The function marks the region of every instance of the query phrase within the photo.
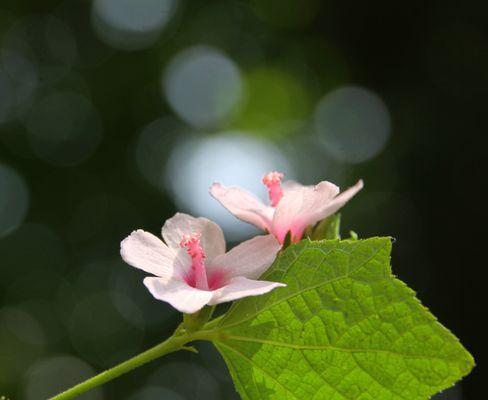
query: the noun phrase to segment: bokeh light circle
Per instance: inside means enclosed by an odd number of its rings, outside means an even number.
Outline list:
[[[1,237],[15,230],[22,222],[27,214],[29,203],[29,195],[27,186],[23,178],[14,170],[6,165],[0,164],[0,237]]]
[[[236,219],[208,193],[210,185],[216,181],[229,186],[240,186],[260,196],[263,200],[267,202],[265,187],[261,184],[261,179],[264,174],[272,170],[277,170],[285,172],[288,178],[293,178],[294,174],[290,165],[282,154],[280,150],[267,141],[238,132],[229,132],[202,138],[188,139],[180,142],[174,150],[169,160],[166,172],[166,181],[173,193],[176,201],[181,208],[197,216],[204,216],[218,223],[223,228],[228,240],[235,241],[242,239],[256,232],[254,228]]]
[[[30,400],[47,399],[78,383],[95,375],[95,370],[89,365],[83,361],[75,357],[63,355],[43,359],[29,368],[25,375],[24,394],[24,400]],[[93,389],[82,397],[87,400],[100,400],[103,398],[102,393],[102,389]]]
[[[164,168],[172,148],[175,138],[182,134],[183,128],[182,123],[173,118],[165,117],[159,118],[146,125],[141,131],[137,139],[135,146],[135,161],[138,171],[147,182],[159,189],[164,189]]]
[[[25,121],[26,128],[30,134],[30,142],[33,150],[38,157],[51,164],[63,166],[80,164],[94,153],[101,139],[102,129],[100,117],[89,99],[77,93],[67,92],[54,92],[38,99],[26,116]]]
[[[6,328],[16,335],[21,341],[34,346],[43,347],[45,339],[43,330],[37,321],[29,314],[22,310],[13,308],[2,309],[2,316],[6,325]]]
[[[144,336],[143,318],[140,309],[128,296],[118,293],[118,305],[114,304],[112,294],[107,292],[98,292],[81,299],[75,307],[71,315],[70,326],[70,337],[74,347],[90,361],[104,367],[110,366],[122,359],[128,358],[138,352]],[[123,314],[119,311],[122,304],[125,309]],[[126,317],[130,313],[130,319]]]
[[[314,116],[315,131],[319,140],[332,155],[342,161],[350,163],[359,163],[367,161],[373,158],[381,152],[387,143],[390,133],[390,117],[387,107],[379,96],[369,90],[359,87],[349,86],[340,88],[327,94],[317,105]]]
[[[185,50],[174,57],[165,72],[163,79],[163,89],[169,103],[178,116],[188,123],[196,127],[213,127],[226,120],[236,108],[242,98],[243,92],[243,85],[240,71],[234,62],[219,50],[211,47],[203,46],[198,46]]]
[[[78,243],[81,247],[83,242],[89,242],[93,240],[102,240],[107,237],[120,237],[125,234],[136,226],[140,226],[142,222],[141,214],[141,210],[136,207],[124,197],[107,194],[98,194],[91,196],[82,196],[76,206],[74,207],[72,216],[69,222],[69,232],[67,236],[74,243]],[[122,214],[125,218],[119,218]]]
[[[1,389],[9,383],[17,381],[26,368],[37,359],[44,349],[46,336],[38,322],[32,315],[19,308],[9,307],[0,308],[0,380]]]
[[[177,393],[169,389],[161,387],[153,386],[148,386],[143,388],[129,396],[128,400],[155,400],[159,399],[170,400],[185,400],[185,398]]]
[[[158,330],[162,327],[166,327],[171,325],[171,319],[176,317],[177,312],[173,307],[163,306],[161,302],[155,300],[148,292],[142,281],[142,276],[139,271],[129,267],[121,260],[117,260],[113,265],[110,276],[108,280],[112,299],[115,306],[120,313],[127,319],[136,324],[140,323],[139,319],[141,315],[130,311],[130,307],[126,309],[124,299],[128,296],[132,301],[140,307],[144,326],[149,329],[154,328]],[[126,296],[118,296],[119,292]]]
[[[36,275],[36,282],[32,282],[35,286],[29,288],[25,294],[24,292],[16,293],[15,299],[23,298],[31,296],[38,296],[42,297],[42,291],[45,283],[56,285],[57,282],[49,282],[55,272],[62,271],[68,264],[66,256],[66,248],[61,237],[49,227],[45,225],[29,222],[25,222],[7,237],[0,240],[0,253],[2,256],[2,268],[0,268],[0,281],[8,282],[9,290],[5,289],[3,297],[6,301],[8,298],[8,294],[11,289],[15,290],[16,282],[28,282],[32,273]],[[28,266],[22,275],[18,273],[18,266]],[[0,199],[2,194],[4,192],[0,192]],[[22,284],[19,289],[23,289]]]
[[[6,121],[10,115],[13,104],[12,98],[14,93],[13,86],[10,79],[0,67],[0,124]]]
[[[3,38],[2,45],[2,52],[12,52],[18,54],[34,67],[39,79],[38,84],[48,85],[57,82],[62,78],[67,75],[71,68],[77,60],[77,46],[72,32],[69,26],[61,20],[50,15],[28,15],[18,20],[8,31]],[[16,71],[9,70],[15,75]]]
[[[312,107],[309,94],[301,80],[296,76],[280,68],[266,66],[257,68],[246,72],[245,79],[246,97],[236,119],[236,125],[240,129],[257,133],[262,135],[277,138],[292,136],[297,133],[304,121],[308,120]]]
[[[113,54],[114,50],[100,39],[99,36],[93,27],[91,7],[92,2],[75,2],[68,0],[63,0],[56,8],[55,15],[61,19],[70,26],[74,38],[77,45],[77,66],[84,69],[91,68],[102,65]]]
[[[174,13],[177,4],[177,0],[94,0],[92,8],[92,22],[97,33],[101,40],[115,48],[130,50],[142,49],[151,46],[157,39],[164,26],[167,24]]]
[[[31,60],[20,52],[15,49],[5,48],[0,49],[0,74],[3,76],[1,85],[5,91],[0,94],[4,98],[0,101],[6,103],[2,106],[3,112],[0,109],[0,122],[5,121],[22,116],[25,111],[30,107],[40,83],[38,70]]]
[[[177,393],[186,399],[207,399],[218,400],[222,398],[222,392],[218,382],[207,369],[195,363],[185,362],[174,362],[170,363],[166,363],[149,376],[146,386],[156,386],[163,387]]]

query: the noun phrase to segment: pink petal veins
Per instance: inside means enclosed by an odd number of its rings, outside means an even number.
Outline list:
[[[238,187],[226,187],[218,183],[214,183],[210,188],[210,194],[226,208],[231,213],[239,219],[254,225],[263,230],[271,231],[271,221],[273,217],[274,208],[264,204],[252,194]]]

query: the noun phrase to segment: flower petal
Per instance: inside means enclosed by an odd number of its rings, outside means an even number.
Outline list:
[[[353,197],[362,189],[364,185],[362,180],[359,180],[355,185],[349,188],[335,197],[327,204],[325,203],[318,207],[316,211],[315,215],[311,216],[313,222],[309,223],[314,223],[323,219],[335,213],[341,208]]]
[[[154,275],[167,279],[179,274],[184,268],[184,267],[174,251],[166,246],[159,238],[149,233],[142,230],[136,230],[121,242],[120,249],[121,256],[125,262],[135,267]]]
[[[282,187],[284,193],[289,192],[296,190],[308,189],[309,190],[316,190],[322,193],[322,195],[329,197],[327,198],[332,198],[336,196],[340,191],[339,187],[332,183],[327,181],[323,181],[316,185],[303,185],[295,181],[291,180],[286,180],[288,181],[283,182]]]
[[[308,214],[313,213],[322,198],[322,192],[315,187],[305,186],[293,190],[285,192],[282,198],[278,204],[274,215],[272,232],[282,244],[289,230],[291,232],[293,242],[300,239],[306,226],[304,218],[308,216]],[[324,201],[328,202],[329,193],[324,191],[325,196],[323,197]]]
[[[210,275],[216,271],[227,278],[232,278],[237,276],[241,276],[252,279],[259,278],[269,267],[275,259],[277,254],[281,247],[280,243],[276,239],[273,235],[267,235],[263,236],[257,236],[238,245],[225,254],[218,257],[211,262],[208,268]]]
[[[285,180],[281,185],[281,187],[283,191],[283,193],[299,189],[304,187],[305,186],[293,180]]]
[[[321,197],[321,201],[326,199],[328,200],[332,199],[340,193],[340,188],[336,185],[330,182],[326,181],[323,181],[318,183],[315,187],[312,187],[315,191],[319,193]]]
[[[245,297],[265,294],[278,287],[282,287],[287,286],[282,283],[248,279],[243,277],[235,277],[225,286],[212,292],[212,298],[208,304],[213,305],[234,300]]]
[[[271,231],[271,222],[274,211],[273,207],[267,206],[254,196],[248,192],[237,187],[225,187],[218,183],[214,183],[210,189],[210,194],[226,208],[231,213],[241,220],[254,225],[264,230]]]
[[[286,192],[280,201],[276,209],[273,222],[273,232],[282,243],[288,231],[291,231],[293,241],[300,240],[304,230],[308,225],[313,224],[337,211],[339,209],[362,188],[362,181],[359,181],[356,185],[339,195],[339,188],[335,185],[327,181],[323,181],[313,187],[304,187]]]
[[[170,248],[179,249],[182,238],[184,234],[201,233],[201,244],[205,252],[207,259],[210,260],[219,255],[225,253],[225,248],[226,244],[222,230],[217,224],[203,217],[197,218],[191,216],[183,213],[176,213],[176,215],[166,221],[162,229],[162,235],[165,241]]]
[[[212,296],[212,292],[197,289],[190,286],[183,281],[173,280],[168,281],[158,278],[146,277],[143,282],[150,292],[156,299],[164,301],[170,304],[180,312],[191,314],[197,312],[207,304],[208,304]]]

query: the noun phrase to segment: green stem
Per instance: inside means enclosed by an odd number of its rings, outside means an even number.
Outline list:
[[[183,319],[183,327],[189,332],[193,332],[197,331],[205,325],[212,316],[215,309],[215,305],[213,306],[206,306],[199,311],[193,314],[184,314]]]
[[[89,390],[99,386],[120,376],[140,366],[165,355],[183,349],[192,350],[193,348],[185,347],[185,344],[196,339],[203,339],[206,337],[196,333],[194,334],[179,334],[180,330],[178,328],[174,335],[169,338],[165,341],[146,351],[126,361],[91,378],[53,397],[49,400],[62,400],[71,399]]]

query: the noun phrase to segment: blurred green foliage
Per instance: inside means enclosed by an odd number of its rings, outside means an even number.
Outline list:
[[[119,241],[137,227],[157,234],[164,220],[182,207],[181,193],[191,193],[183,211],[191,212],[203,200],[184,165],[197,166],[199,171],[221,171],[228,184],[259,181],[267,161],[286,159],[289,176],[310,184],[324,178],[346,187],[362,176],[367,188],[344,209],[342,227],[356,230],[361,237],[386,234],[399,240],[393,258],[393,272],[417,289],[424,302],[475,353],[478,345],[476,283],[468,278],[477,272],[481,255],[468,241],[457,243],[457,254],[468,254],[460,271],[460,264],[433,236],[458,237],[461,231],[481,237],[481,223],[475,223],[483,212],[477,173],[485,156],[479,137],[483,131],[488,78],[486,7],[483,3],[434,2],[412,1],[407,3],[294,0],[264,2],[187,0],[152,2],[109,1],[3,1],[0,7],[0,393],[15,399],[39,399],[158,342],[174,329],[180,317],[168,306],[153,299],[143,287],[141,273],[120,262]],[[237,397],[221,358],[204,345],[200,357],[181,353],[147,366],[85,397],[89,399],[231,399]],[[336,89],[358,87],[373,95],[341,109],[333,121],[320,119],[318,103],[329,107]],[[184,75],[181,65],[173,77],[167,68],[180,53],[196,46],[212,49],[197,63],[191,57]],[[452,393],[474,399],[480,386],[479,369]],[[227,158],[215,155],[197,163],[194,158],[205,143],[223,143]],[[352,145],[366,142],[368,158],[351,164]],[[224,229],[235,231],[234,241],[251,233],[224,221]],[[368,127],[357,140],[340,141],[358,126]],[[179,177],[166,165],[175,154],[185,155],[171,162],[185,171]],[[238,153],[245,137],[251,151]],[[375,143],[376,132],[385,135],[385,143]],[[463,209],[464,219],[452,218]],[[468,200],[463,192],[474,187]],[[194,115],[208,117],[205,124]]]

